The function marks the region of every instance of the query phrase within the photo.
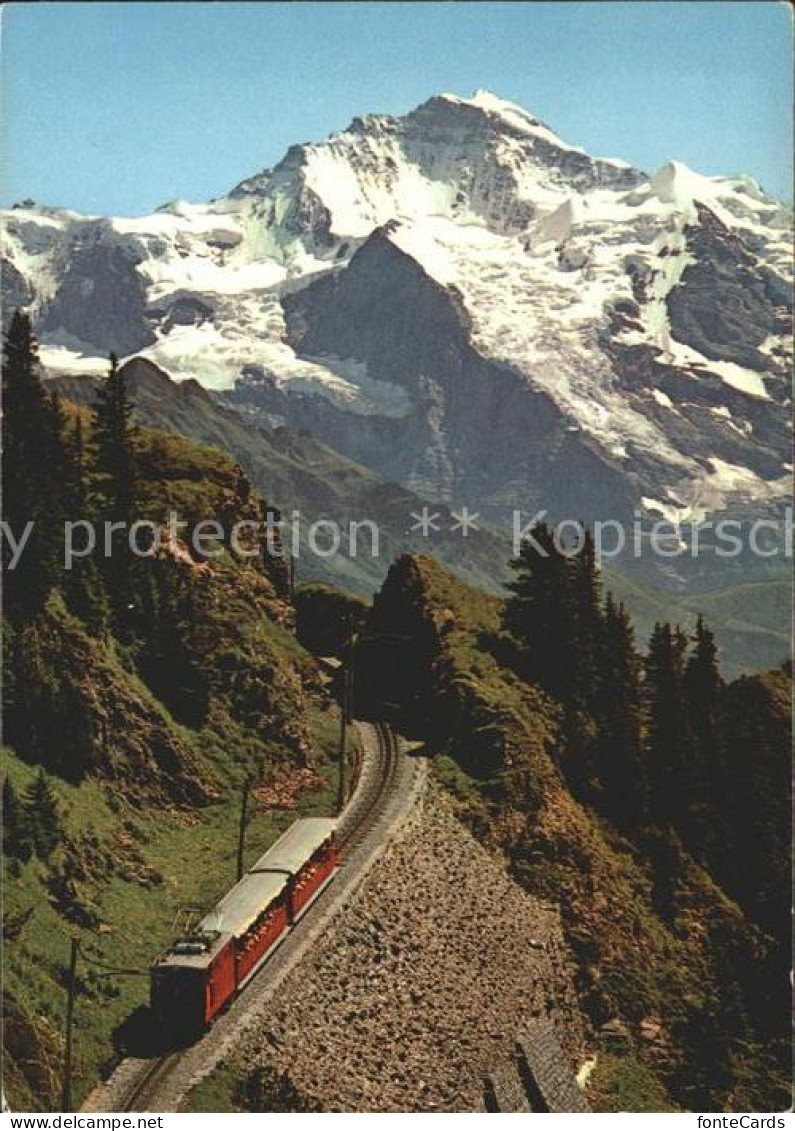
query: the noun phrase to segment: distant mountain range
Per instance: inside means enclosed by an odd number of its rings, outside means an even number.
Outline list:
[[[620,160],[595,158],[565,142],[527,111],[481,90],[471,98],[438,95],[403,117],[366,116],[321,144],[293,145],[279,164],[252,177],[209,204],[172,203],[141,219],[100,218],[26,203],[6,213],[5,307],[29,306],[38,322],[44,363],[51,374],[87,374],[104,369],[106,351],[149,359],[174,379],[194,378],[263,426],[309,430],[341,455],[428,500],[469,507],[499,527],[516,507],[529,517],[541,506],[556,517],[695,520],[730,515],[744,520],[780,515],[790,490],[789,367],[792,256],[790,212],[747,177],[707,178],[673,161],[651,176]],[[744,559],[728,565],[709,558],[654,562],[642,571],[676,588],[695,578],[702,587],[769,576],[777,563]]]
[[[280,508],[288,521],[294,511],[299,512],[300,556],[297,563],[297,579],[326,581],[368,598],[379,588],[393,560],[404,553],[430,553],[470,586],[502,594],[512,552],[511,539],[501,530],[484,526],[463,537],[452,529],[454,519],[445,504],[432,507],[438,521],[429,541],[411,529],[411,515],[421,513],[425,500],[402,486],[380,480],[371,470],[339,454],[308,432],[262,426],[222,402],[192,380],[177,384],[149,361],[134,358],[123,369],[139,424],[187,437],[223,451],[239,461],[255,488]],[[674,594],[609,567],[604,570],[605,586],[626,603],[637,624],[639,646],[644,647],[656,620],[672,619],[691,630],[700,611],[706,615],[720,646],[722,667],[728,676],[777,666],[788,654],[790,585],[786,575],[704,591]],[[372,556],[366,535],[357,555],[318,556],[307,546],[307,528],[319,519],[332,518],[342,527],[368,514],[379,527],[379,555]],[[59,391],[70,400],[86,406],[96,398],[96,381],[89,377],[66,375],[53,379]]]

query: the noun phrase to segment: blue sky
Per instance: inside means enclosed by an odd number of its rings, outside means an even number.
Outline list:
[[[774,0],[630,3],[11,3],[3,15],[3,90],[6,120],[3,149],[2,198],[5,203],[24,197],[92,212],[138,215],[173,197],[201,200],[223,193],[239,180],[277,161],[290,143],[320,139],[366,112],[403,113],[438,91],[467,94],[483,86],[524,105],[569,141],[597,155],[622,157],[650,171],[674,157],[707,174],[749,172],[777,196],[790,198],[790,19],[787,5]]]

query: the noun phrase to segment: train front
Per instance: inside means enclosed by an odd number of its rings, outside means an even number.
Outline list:
[[[235,991],[234,949],[232,935],[220,932],[199,932],[177,942],[152,965],[150,973],[150,1001],[153,1017],[160,1031],[172,1038],[186,1038],[199,1034]]]

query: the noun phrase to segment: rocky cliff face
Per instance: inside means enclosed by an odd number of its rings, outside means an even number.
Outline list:
[[[589,519],[634,514],[684,520],[722,513],[767,513],[781,506],[789,488],[787,355],[791,257],[788,212],[749,178],[705,178],[673,161],[651,177],[621,161],[597,159],[566,143],[529,113],[482,90],[470,99],[438,95],[402,118],[368,115],[321,144],[294,145],[276,167],[259,173],[209,205],[169,204],[148,218],[103,220],[26,205],[7,214],[7,301],[27,305],[39,316],[45,363],[54,371],[86,371],[103,365],[103,352],[142,353],[178,379],[191,377],[230,396],[266,421],[310,428],[341,451],[433,499],[468,505],[499,521],[516,506]]]
[[[352,428],[349,415],[331,411],[305,396],[299,410],[304,426],[328,435],[332,444],[428,497],[451,503],[473,501],[497,518],[508,508],[546,505],[562,514],[574,496],[589,515],[614,513],[630,506],[632,497],[615,462],[596,446],[577,438],[551,396],[543,390],[531,390],[519,368],[484,357],[471,345],[472,320],[460,296],[427,276],[411,256],[393,243],[389,226],[375,231],[342,273],[324,278],[284,300],[288,340],[301,355],[322,356],[340,342],[347,355],[362,358],[375,381],[396,385],[408,391],[411,408],[405,415],[372,428],[358,419]],[[278,393],[271,401],[273,412],[279,409]],[[382,317],[388,304],[390,319]]]

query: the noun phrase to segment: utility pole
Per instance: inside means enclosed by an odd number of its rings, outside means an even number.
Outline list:
[[[242,878],[244,870],[244,863],[245,841],[248,813],[249,795],[251,784],[251,779],[246,777],[243,788],[242,794],[238,841],[237,860],[237,878],[238,882]]]
[[[352,619],[349,613],[346,617],[346,642],[343,649],[342,684],[341,695],[341,723],[339,753],[339,769],[338,812],[341,813],[346,799],[346,774],[347,728],[352,716],[353,658],[354,636],[352,630]]]
[[[347,665],[343,668],[342,675],[343,681],[341,701],[341,721],[339,755],[339,769],[338,812],[341,813],[346,799],[346,765],[347,731],[350,693],[351,673]]]
[[[72,1111],[72,1097],[71,1093],[72,1075],[72,1035],[74,1008],[77,959],[79,951],[79,941],[76,937],[72,937],[67,987],[67,1003],[65,1023],[65,1039],[61,1107],[63,1112],[67,1113]]]
[[[297,570],[296,557],[291,553],[288,558],[288,583],[290,600],[293,601],[295,596]]]

